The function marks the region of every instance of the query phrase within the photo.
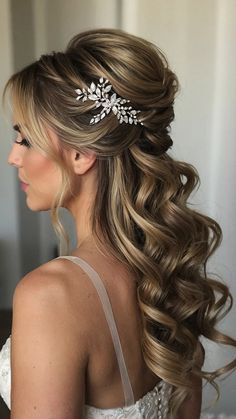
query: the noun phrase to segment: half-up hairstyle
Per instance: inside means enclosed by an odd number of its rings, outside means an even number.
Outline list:
[[[179,87],[177,77],[171,70],[163,53],[155,46],[149,42],[120,30],[96,29],[73,36],[65,51],[42,55],[39,60],[12,76],[8,82],[4,92],[10,89],[16,116],[33,145],[51,156],[58,164],[62,173],[62,184],[51,210],[53,226],[60,237],[68,238],[57,211],[72,191],[72,174],[64,157],[64,150],[70,148],[80,151],[93,150],[97,157],[98,186],[91,216],[91,225],[99,247],[101,243],[98,231],[102,231],[109,249],[114,256],[134,270],[137,280],[137,298],[143,320],[142,347],[145,362],[152,372],[173,386],[170,404],[170,417],[175,418],[183,401],[191,395],[193,378],[204,378],[216,388],[219,397],[219,387],[214,379],[236,368],[236,359],[214,372],[202,371],[204,347],[199,341],[202,336],[215,342],[236,347],[236,341],[216,329],[216,325],[231,309],[233,298],[226,285],[207,275],[206,263],[222,240],[222,230],[216,221],[194,209],[188,203],[189,196],[199,183],[199,176],[196,169],[190,164],[176,160],[167,153],[171,146],[170,125],[174,117],[173,104]],[[92,81],[97,83],[100,77],[109,80],[118,95],[129,100],[133,108],[140,110],[139,117],[143,125],[120,124],[116,116],[112,112],[98,123],[91,126],[90,120],[97,112],[93,101],[76,100],[76,89],[88,89]],[[55,151],[45,130],[49,125],[60,137],[60,148]]]

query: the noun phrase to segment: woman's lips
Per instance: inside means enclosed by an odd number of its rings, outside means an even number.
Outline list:
[[[28,186],[29,185],[23,182],[20,182],[20,185],[22,190],[26,190],[26,189]]]

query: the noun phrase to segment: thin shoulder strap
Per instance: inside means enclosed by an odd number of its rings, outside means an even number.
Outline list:
[[[58,258],[64,258],[70,260],[81,267],[84,270],[91,280],[98,293],[111,334],[118,363],[121,377],[124,395],[125,401],[125,405],[128,406],[134,404],[134,397],[125,362],[120,340],[117,329],[111,305],[107,292],[102,280],[98,274],[87,262],[80,258],[76,256],[61,256]]]

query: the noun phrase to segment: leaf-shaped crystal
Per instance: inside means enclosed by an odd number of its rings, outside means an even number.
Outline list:
[[[75,92],[80,95],[82,94],[82,93],[81,89],[76,89]]]
[[[104,90],[107,94],[111,89],[112,87],[113,86],[109,85],[105,87]]]
[[[101,119],[103,119],[106,115],[106,113],[104,111],[101,115]]]
[[[89,96],[88,94],[88,98],[91,100],[96,101],[97,100],[97,96],[94,94],[90,94]]]
[[[99,80],[100,83],[103,83],[104,80],[102,76]]]
[[[97,87],[96,90],[96,95],[99,97],[101,97],[101,92],[100,88]]]
[[[113,106],[112,109],[113,113],[116,115],[118,111],[117,107],[115,106]]]
[[[113,93],[110,99],[111,106],[113,106],[113,105],[116,101],[116,93]]]
[[[96,86],[94,82],[92,82],[90,86],[91,91],[94,92],[95,92],[96,88]]]

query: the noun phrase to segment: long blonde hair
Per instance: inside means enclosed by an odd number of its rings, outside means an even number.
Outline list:
[[[174,117],[173,104],[179,85],[176,75],[172,72],[163,53],[155,46],[147,41],[119,30],[100,29],[87,31],[73,37],[64,52],[51,52],[12,76],[5,87],[4,95],[10,89],[17,118],[27,136],[34,146],[47,153],[58,163],[62,173],[62,184],[51,210],[53,225],[59,237],[64,237],[68,242],[68,236],[60,220],[59,210],[72,188],[72,176],[62,150],[71,147],[79,151],[88,149],[96,152],[98,169],[98,186],[91,218],[93,232],[99,245],[98,228],[102,231],[112,254],[135,271],[137,278],[137,297],[143,321],[142,348],[146,364],[156,375],[172,385],[174,390],[170,402],[170,413],[172,418],[176,417],[179,407],[192,391],[191,377],[204,378],[215,387],[219,398],[219,387],[214,378],[233,370],[236,366],[236,360],[213,372],[201,371],[201,367],[195,358],[201,335],[212,341],[236,347],[236,341],[216,329],[216,325],[231,309],[233,299],[228,287],[220,281],[208,276],[206,266],[208,259],[220,244],[222,237],[221,228],[215,220],[188,206],[188,198],[199,182],[197,170],[190,164],[176,160],[167,152],[173,143],[170,134],[170,125]],[[130,100],[133,107],[140,110],[139,118],[144,125],[121,124],[112,112],[94,126],[88,123],[96,111],[93,101],[76,101],[75,89],[88,88],[92,81],[98,80],[101,76],[109,80],[117,94]],[[46,126],[51,127],[59,136],[62,149],[55,151],[47,135]]]

